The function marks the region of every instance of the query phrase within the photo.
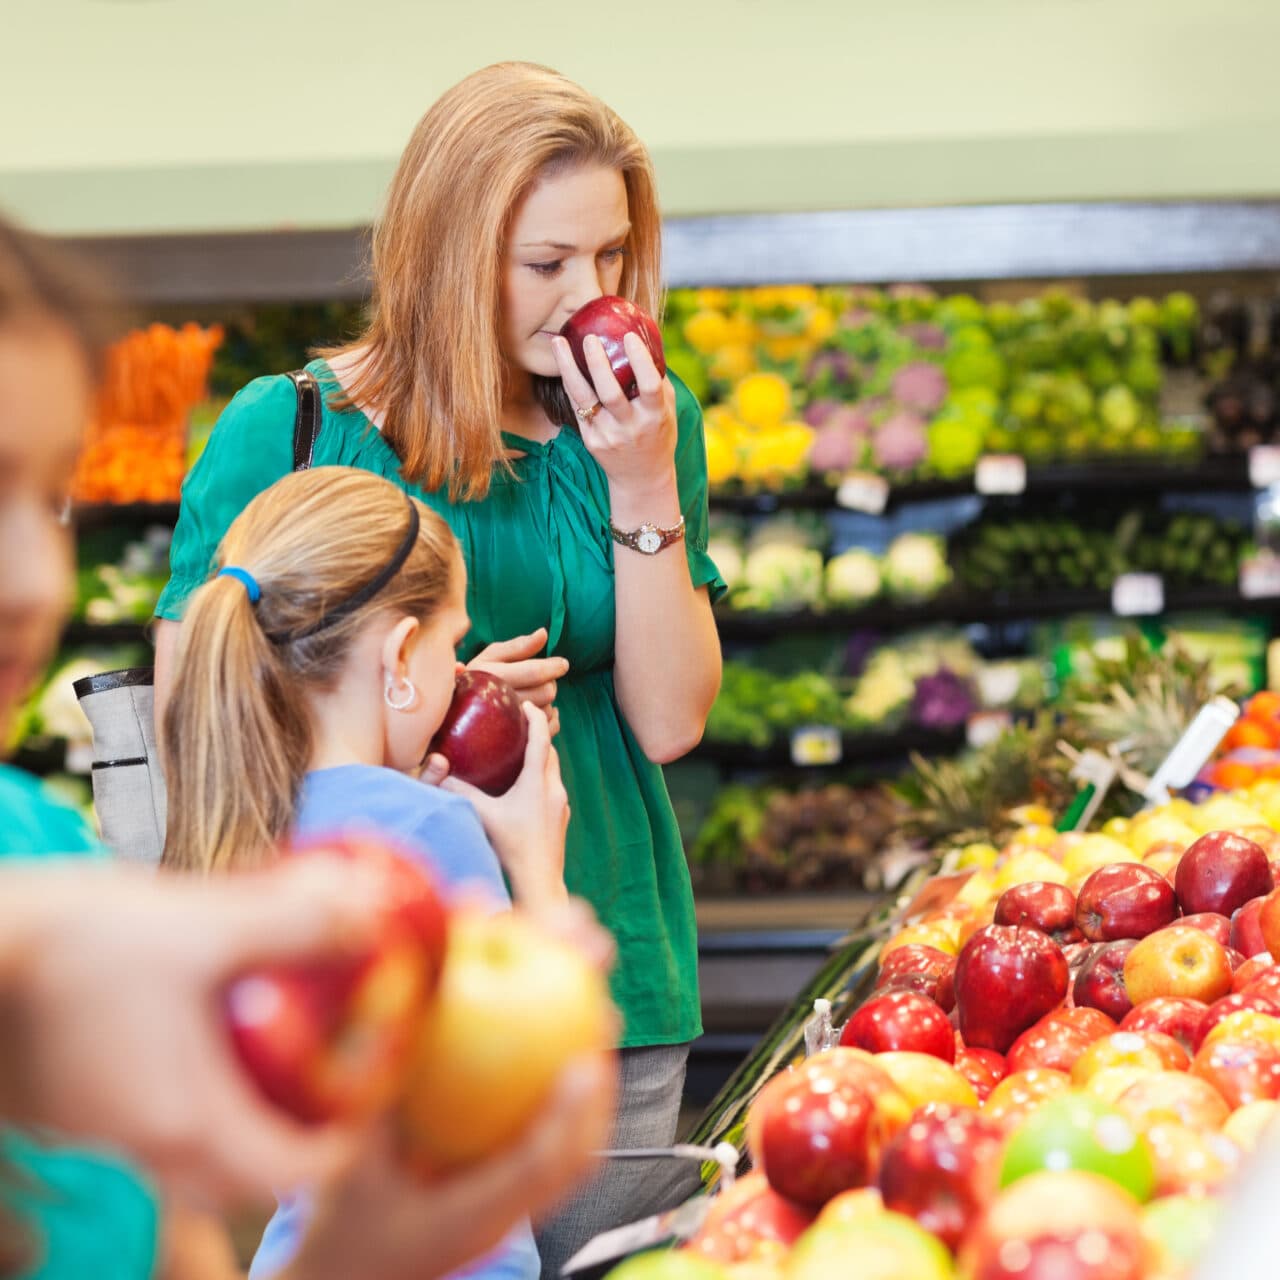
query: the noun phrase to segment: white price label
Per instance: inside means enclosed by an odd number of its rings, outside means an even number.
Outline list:
[[[835,501],[840,508],[879,516],[885,511],[891,488],[885,477],[864,471],[854,471],[846,474],[841,480],[836,490]]]
[[[1280,596],[1280,556],[1269,553],[1263,553],[1242,561],[1239,573],[1239,592],[1246,599],[1270,598]]]
[[[1160,575],[1145,573],[1125,573],[1116,578],[1112,590],[1111,603],[1112,613],[1121,617],[1154,616],[1163,612],[1165,599],[1163,580]]]
[[[65,768],[68,773],[87,775],[91,773],[94,760],[93,742],[70,740],[67,745]]]
[[[1008,711],[985,711],[972,714],[966,724],[966,741],[970,747],[979,748],[986,746],[997,738],[1012,725],[1012,717]]]
[[[840,731],[832,726],[814,725],[800,727],[793,731],[790,743],[790,751],[793,764],[800,766],[827,765],[839,763],[842,758],[842,743]]]
[[[978,460],[975,472],[975,490],[983,495],[1017,495],[1026,492],[1026,461],[1019,455],[985,455]]]
[[[1254,489],[1265,489],[1280,482],[1280,445],[1254,445],[1249,449],[1248,460],[1249,482]]]

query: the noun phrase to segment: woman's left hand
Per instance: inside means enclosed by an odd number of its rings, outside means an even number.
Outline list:
[[[577,411],[583,443],[603,469],[614,492],[641,497],[670,490],[674,482],[674,461],[677,433],[674,386],[659,372],[645,343],[633,332],[624,336],[624,346],[635,375],[638,396],[630,401],[619,386],[599,338],[589,335],[583,345],[592,380],[585,379],[574,360],[567,340],[557,337],[552,342],[565,391]]]

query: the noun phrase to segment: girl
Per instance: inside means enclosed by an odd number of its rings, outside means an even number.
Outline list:
[[[545,715],[526,705],[529,739],[522,775],[498,800],[450,778],[447,792],[412,779],[450,705],[457,667],[453,653],[467,633],[466,572],[456,543],[443,519],[380,477],[344,468],[322,468],[290,474],[251,502],[221,542],[216,575],[193,599],[174,660],[174,688],[164,721],[164,748],[170,785],[166,864],[212,871],[268,860],[282,838],[367,827],[421,852],[440,881],[505,902],[504,869],[517,901],[533,912],[544,911],[565,899],[562,871],[568,808]],[[296,1198],[272,1221],[252,1275],[264,1275],[292,1253],[303,1204]],[[527,1232],[484,1270],[486,1275],[537,1276],[537,1254]]]
[[[530,700],[558,711],[560,764],[575,815],[568,831],[565,878],[570,890],[589,899],[618,942],[613,992],[623,1015],[623,1097],[613,1146],[658,1146],[674,1136],[689,1042],[701,1032],[693,901],[679,833],[660,767],[697,743],[719,683],[720,653],[710,602],[725,588],[708,554],[705,452],[700,407],[676,377],[660,377],[642,345],[630,346],[640,394],[633,402],[622,396],[597,344],[589,343],[594,393],[573,365],[557,330],[578,307],[604,293],[620,293],[655,314],[661,302],[660,221],[651,159],[633,131],[596,97],[546,68],[511,62],[478,71],[444,94],[419,123],[402,156],[373,239],[373,315],[361,337],[308,366],[327,394],[315,462],[356,467],[387,478],[444,516],[461,544],[469,575],[467,606],[474,627],[459,651],[465,661],[501,668]],[[291,470],[295,386],[281,375],[252,382],[227,408],[186,486],[171,555],[172,577],[158,607],[156,686],[159,707],[170,684],[179,621],[227,526],[255,495]],[[636,1161],[617,1161],[574,1209],[540,1235],[545,1274],[551,1275],[586,1237],[645,1212],[646,1170]],[[667,531],[654,555],[635,546],[642,523]],[[334,499],[332,519],[352,519]],[[438,762],[428,762],[427,778],[443,776]]]
[[[160,1190],[214,1204],[245,1203],[303,1175],[325,1181],[327,1210],[318,1215],[290,1280],[359,1274],[374,1280],[433,1277],[494,1244],[518,1217],[545,1206],[575,1180],[605,1136],[612,1095],[606,1064],[581,1062],[522,1145],[465,1175],[430,1187],[405,1177],[385,1152],[381,1135],[300,1128],[263,1103],[230,1055],[217,999],[230,975],[259,963],[299,961],[362,944],[379,911],[376,888],[351,864],[283,867],[210,886],[113,867],[83,822],[18,770],[0,764],[0,1114],[9,1127],[0,1127],[0,1276],[143,1280],[161,1273],[189,1280],[239,1275],[225,1253],[210,1257],[207,1233],[167,1203],[163,1240]],[[63,515],[90,403],[98,349],[97,320],[80,279],[40,241],[0,222],[0,739],[5,741],[22,696],[50,659],[72,593],[72,542]],[[50,1139],[51,1130],[79,1136],[78,1145]],[[125,1161],[129,1151],[150,1173]]]

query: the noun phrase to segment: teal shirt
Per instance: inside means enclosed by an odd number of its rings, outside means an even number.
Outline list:
[[[624,1017],[623,1046],[673,1044],[694,1039],[701,1031],[693,898],[682,843],[661,767],[646,758],[624,717],[614,690],[614,545],[608,532],[609,498],[605,474],[571,426],[546,445],[507,435],[508,447],[521,451],[510,472],[496,471],[486,499],[467,502],[405,482],[395,451],[359,410],[334,411],[326,402],[313,458],[316,466],[336,465],[364,469],[396,483],[443,516],[458,539],[467,565],[470,632],[459,655],[465,662],[486,644],[547,627],[547,653],[566,657],[571,671],[558,685],[558,755],[572,810],[566,845],[565,879],[570,891],[588,899],[618,944],[612,993]],[[171,579],[156,608],[159,617],[180,619],[188,597],[205,582],[224,532],[254,497],[291,471],[296,392],[287,376],[260,377],[243,389],[223,412],[203,455],[184,483],[180,516],[170,550]],[[716,597],[726,589],[707,551],[707,476],[702,414],[695,397],[671,374],[679,423],[675,466],[686,531],[684,548],[692,583]],[[327,364],[316,360],[309,367],[327,392],[336,388]]]
[[[137,1174],[110,1156],[66,1147],[35,1134],[0,1129],[0,1158],[6,1167],[0,1181],[0,1193],[11,1212],[16,1212],[28,1225],[38,1262],[26,1276],[52,1280],[145,1280],[153,1274],[160,1219],[156,1200]],[[11,767],[0,765],[0,859],[99,858],[105,852],[77,813],[51,798],[36,780]]]

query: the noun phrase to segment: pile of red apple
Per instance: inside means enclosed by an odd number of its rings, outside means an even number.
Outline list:
[[[327,856],[359,860],[371,869],[382,889],[376,940],[356,954],[340,953],[329,960],[265,968],[237,976],[224,995],[228,1032],[243,1064],[271,1103],[305,1123],[361,1121],[381,1112],[395,1112],[408,1162],[427,1175],[472,1162],[511,1143],[543,1104],[565,1063],[577,1055],[609,1048],[614,1017],[603,977],[578,950],[515,913],[447,908],[419,859],[374,839],[347,835],[294,847],[287,856]]]
[[[898,932],[883,946],[876,989],[845,1023],[838,1043],[769,1081],[748,1113],[746,1141],[755,1169],[718,1202],[689,1250],[724,1273],[756,1280],[854,1280],[1153,1280],[1185,1276],[1211,1232],[1216,1199],[1280,1103],[1280,894],[1266,848],[1241,834],[1214,830],[1195,840],[1161,871],[1137,861],[1099,865],[1070,886],[1045,881],[1015,884],[986,904],[954,900]]]

